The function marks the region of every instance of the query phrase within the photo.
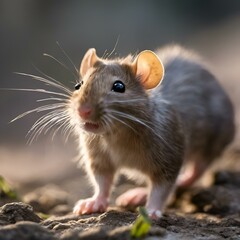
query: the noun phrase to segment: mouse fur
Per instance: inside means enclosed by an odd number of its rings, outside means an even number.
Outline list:
[[[137,189],[122,195],[117,200],[117,204],[121,206],[146,204],[147,211],[152,218],[159,218],[164,210],[168,196],[173,190],[177,183],[185,187],[194,183],[204,172],[214,159],[220,156],[224,149],[233,139],[235,130],[234,123],[234,113],[231,101],[223,89],[198,56],[190,51],[176,45],[158,49],[155,53],[145,52],[135,59],[130,57],[119,59],[100,59],[91,48],[85,56],[80,67],[82,85],[80,89],[74,92],[70,100],[69,111],[76,134],[79,139],[79,147],[82,157],[81,161],[87,172],[94,189],[94,195],[88,199],[79,200],[74,208],[74,212],[79,215],[89,213],[106,211],[111,187],[113,180],[118,173],[127,169],[126,174],[130,177],[140,181],[145,180],[149,186],[144,191]],[[192,167],[191,172],[185,179],[177,179],[184,163],[191,163]],[[121,93],[112,91],[113,86],[118,80],[125,85],[125,92]],[[159,78],[164,75],[163,80]]]

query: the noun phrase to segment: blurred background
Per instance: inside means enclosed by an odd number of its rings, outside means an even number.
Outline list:
[[[105,0],[99,1],[67,0],[69,1],[53,0],[44,1],[40,0],[1,0],[0,5],[0,88],[48,88],[42,84],[27,77],[19,76],[13,72],[21,72],[40,75],[33,66],[35,66],[45,73],[59,80],[73,90],[76,77],[71,73],[75,70],[73,66],[56,43],[57,41],[78,68],[84,54],[88,48],[95,47],[100,57],[106,52],[111,52],[117,41],[116,52],[117,56],[122,56],[146,49],[155,49],[169,43],[178,43],[198,51],[206,60],[210,67],[232,99],[236,110],[236,125],[239,126],[240,116],[240,89],[239,85],[240,67],[240,0],[197,0],[193,1],[183,0],[152,0],[146,1],[138,0],[126,1],[128,0],[115,1]],[[52,141],[51,136],[41,136],[30,146],[26,145],[26,134],[32,125],[42,114],[32,114],[10,124],[8,122],[18,115],[40,105],[36,100],[48,96],[38,93],[0,90],[0,174],[22,191],[27,191],[47,183],[56,183],[67,189],[72,189],[78,188],[78,192],[72,190],[73,194],[86,194],[84,189],[79,188],[79,176],[83,175],[72,161],[76,153],[76,146],[72,138],[65,144],[60,134]],[[69,67],[70,72],[51,59],[43,56],[43,52],[54,56]],[[229,151],[235,154],[239,154],[239,132]]]

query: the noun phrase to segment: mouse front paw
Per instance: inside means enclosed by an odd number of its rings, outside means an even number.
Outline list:
[[[93,197],[86,199],[79,200],[75,205],[73,212],[77,215],[89,214],[94,213],[101,213],[106,211],[108,206],[108,200],[104,197],[100,196],[94,197],[93,195]]]

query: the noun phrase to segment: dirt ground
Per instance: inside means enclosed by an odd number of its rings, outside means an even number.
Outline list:
[[[71,213],[74,202],[78,196],[74,196],[73,192],[82,195],[83,191],[87,197],[90,193],[86,179],[82,174],[72,174],[65,182],[64,187],[59,188],[59,181],[50,185],[43,184],[38,185],[36,181],[26,182],[17,187],[19,195],[19,200],[12,202],[2,191],[0,201],[0,240],[31,239],[41,240],[54,239],[74,240],[81,239],[130,239],[130,230],[138,215],[137,211],[116,208],[114,205],[114,198],[127,189],[133,187],[133,183],[126,182],[114,188],[112,195],[110,208],[106,213],[100,214],[92,214],[79,217],[75,216]],[[208,186],[196,186],[184,191],[177,190],[175,200],[173,199],[162,218],[152,222],[151,229],[144,239],[214,239],[218,240],[223,239],[240,239],[240,173],[238,165],[236,161],[239,157],[239,152],[234,152],[223,157],[222,162],[226,162],[226,158],[231,158],[236,165],[236,171],[226,171],[228,170],[208,172],[206,179],[212,179],[212,183]]]

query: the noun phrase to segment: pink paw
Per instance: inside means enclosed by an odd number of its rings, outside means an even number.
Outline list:
[[[180,187],[185,188],[190,186],[198,179],[199,175],[199,174],[198,170],[196,170],[189,168],[190,169],[186,169],[182,174],[181,172],[177,179],[177,185]]]
[[[79,215],[95,213],[99,213],[105,212],[108,206],[108,201],[106,198],[98,196],[99,197],[94,197],[86,199],[80,200],[76,203],[74,208],[73,211],[75,214]]]
[[[209,164],[208,162],[202,161],[202,159],[198,159],[198,161],[196,161],[191,164],[187,165],[183,172],[181,173],[180,174],[177,179],[177,185],[184,188],[188,187],[195,183],[202,175],[207,168]]]
[[[146,203],[147,197],[148,192],[146,188],[144,188],[138,187],[140,188],[131,189],[119,196],[116,200],[116,204],[119,206],[124,207],[128,206],[132,206],[134,207],[143,205]]]

